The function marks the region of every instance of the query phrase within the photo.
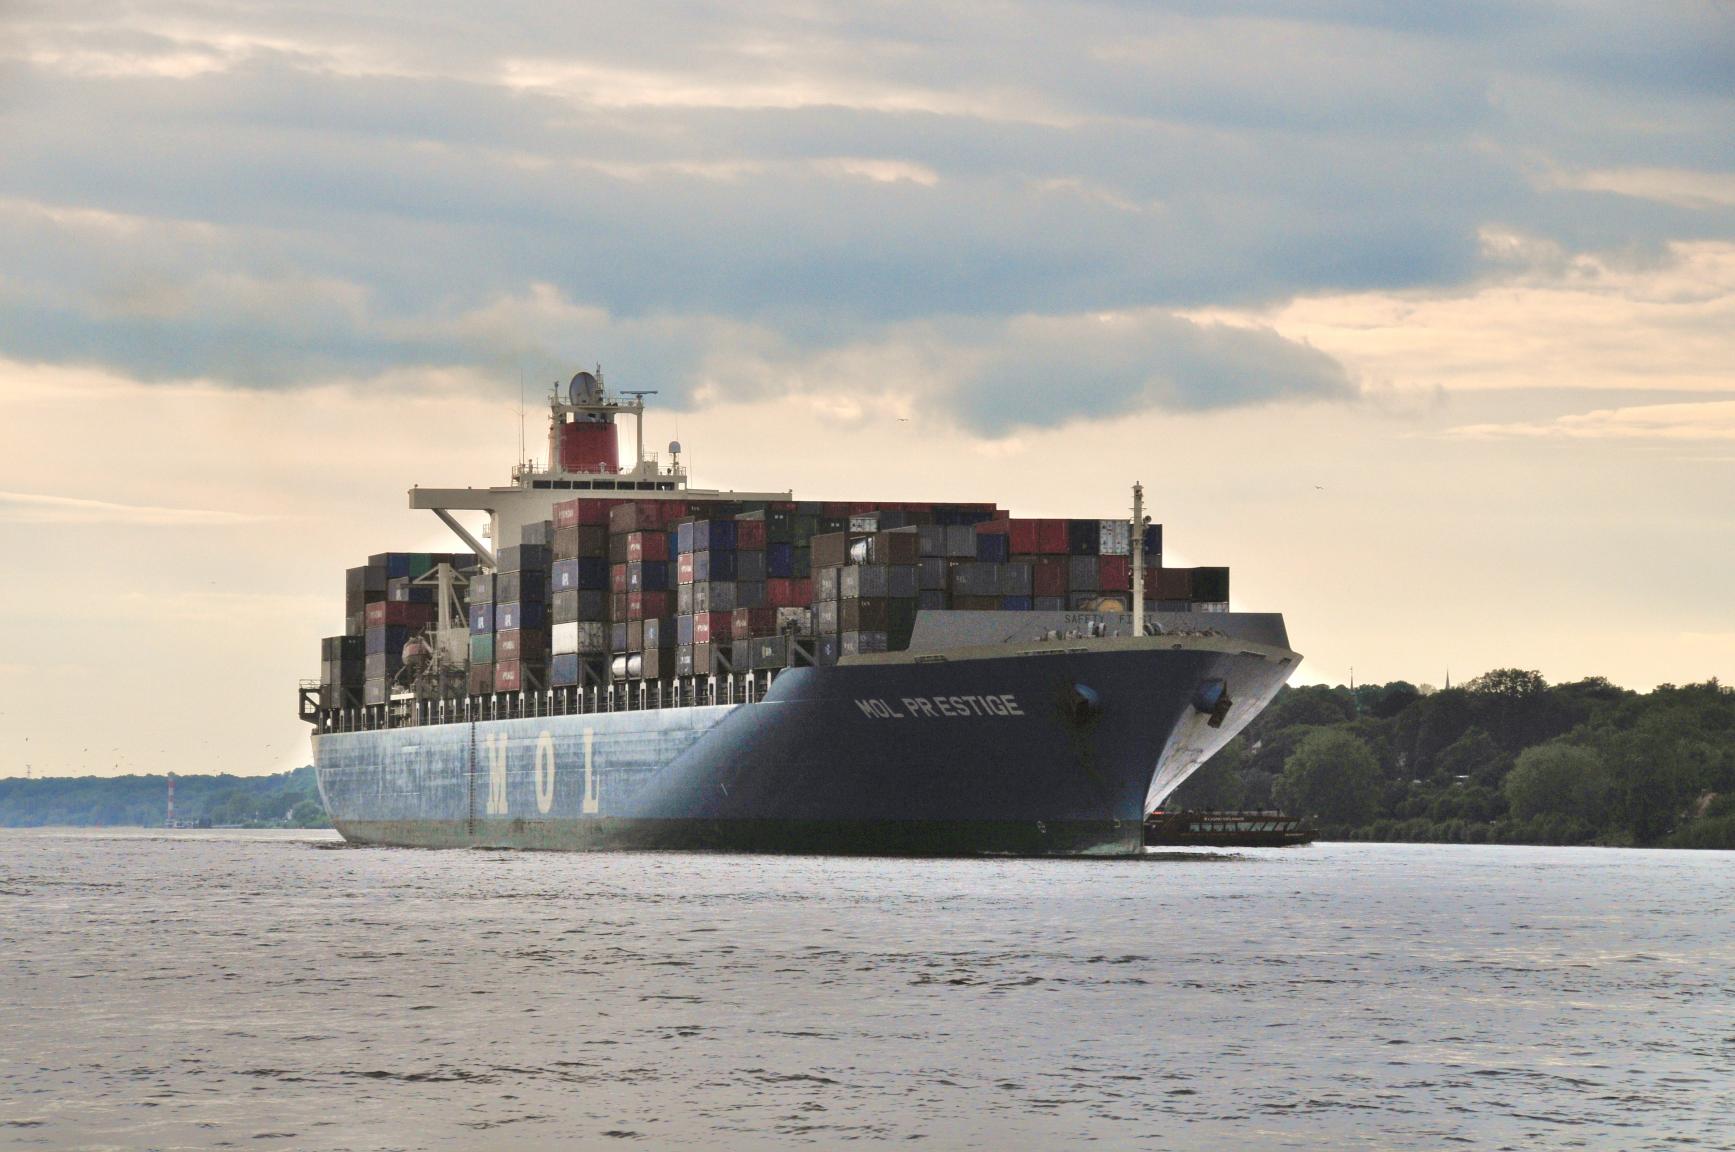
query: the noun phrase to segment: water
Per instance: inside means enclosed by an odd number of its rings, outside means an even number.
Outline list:
[[[1307,849],[1119,862],[910,861],[370,850],[299,834],[4,832],[0,843],[0,1146],[484,1149],[531,1145],[755,1148],[859,1141],[945,1148],[1050,1148],[1081,1141],[1114,1148],[1728,1148],[1735,1138],[1735,856],[1599,850],[1327,845]]]

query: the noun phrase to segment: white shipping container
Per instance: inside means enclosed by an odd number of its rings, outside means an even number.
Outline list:
[[[596,621],[583,621],[557,624],[553,626],[551,635],[552,653],[556,655],[601,653],[607,651],[606,624]]]
[[[1099,555],[1130,556],[1130,520],[1104,520],[1099,522]]]

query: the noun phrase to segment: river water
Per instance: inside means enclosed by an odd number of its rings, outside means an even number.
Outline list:
[[[866,1143],[951,1148],[1341,1149],[1735,1147],[1735,855],[1581,849],[1346,845],[1121,861],[948,861],[350,849],[321,833],[0,832],[0,1147],[469,1149],[536,1146],[748,1148]]]

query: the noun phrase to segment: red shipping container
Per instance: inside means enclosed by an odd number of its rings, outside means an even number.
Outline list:
[[[569,527],[577,525],[606,527],[609,522],[609,509],[622,501],[610,499],[580,497],[556,503],[553,507],[553,518],[556,528]]]
[[[630,563],[649,561],[667,561],[669,552],[669,535],[662,531],[640,531],[629,534],[627,542],[627,556]]]
[[[987,534],[1010,535],[1012,521],[1008,518],[994,520],[977,523],[974,527],[977,534]],[[1013,550],[1009,547],[1009,552]]]
[[[695,582],[694,571],[694,557],[692,553],[683,553],[678,557],[677,566],[677,583],[681,585],[689,585]]]
[[[764,551],[766,544],[766,521],[759,519],[739,519],[737,523],[737,549],[743,551]]]
[[[846,517],[851,514],[851,505],[846,502],[823,502],[821,506],[821,516],[829,518]]]
[[[672,594],[666,591],[636,591],[627,593],[627,605],[626,618],[630,620],[649,618],[658,618],[670,615],[673,607]]]
[[[420,627],[433,621],[435,614],[434,604],[391,601],[378,601],[365,604],[365,625],[369,628],[388,626]]]
[[[695,644],[719,643],[730,639],[733,625],[732,613],[720,612],[694,614],[693,620],[693,636]]]
[[[1111,555],[1098,557],[1099,588],[1104,592],[1123,591],[1130,589],[1130,558],[1126,556]]]
[[[748,608],[739,608],[732,615],[732,638],[737,641],[761,636],[771,636],[776,634],[776,608],[768,606]]]
[[[1006,522],[1010,539],[1009,546],[1011,555],[1030,555],[1038,552],[1039,521],[1026,519],[1011,519]]]
[[[812,602],[812,580],[808,578],[796,579],[780,579],[766,580],[766,601],[772,607],[805,607]]]
[[[1042,554],[1065,555],[1069,552],[1069,537],[1067,520],[1061,519],[1042,519],[1037,521],[1037,546],[1035,551]]]
[[[494,691],[499,692],[513,692],[523,690],[523,664],[517,660],[498,661],[494,666]]]
[[[1155,600],[1159,598],[1158,593],[1160,565],[1146,565],[1144,579],[1144,596],[1146,600]]]
[[[621,593],[628,591],[629,586],[628,581],[627,566],[624,562],[620,564],[611,565],[610,573],[611,591]]]
[[[1032,561],[1033,568],[1032,579],[1034,596],[1064,596],[1068,589],[1068,558],[1053,556],[1037,556]]]

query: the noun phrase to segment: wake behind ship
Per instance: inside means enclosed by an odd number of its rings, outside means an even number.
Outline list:
[[[301,715],[311,723],[319,790],[335,826],[352,843],[581,849],[647,848],[898,854],[1126,855],[1142,851],[1144,817],[1266,705],[1298,663],[1279,615],[1228,611],[1228,569],[1163,567],[1161,526],[1147,524],[1136,487],[1133,520],[1018,519],[990,504],[796,501],[792,495],[691,489],[674,444],[666,467],[643,452],[643,394],[608,397],[597,374],[581,373],[550,397],[549,464],[520,464],[501,488],[411,489],[409,504],[438,514],[469,549],[457,554],[383,553],[347,573],[345,634],[323,641],[321,680],[301,687]],[[615,431],[620,415],[638,421],[638,458],[623,468]],[[484,544],[452,512],[486,512]]]

